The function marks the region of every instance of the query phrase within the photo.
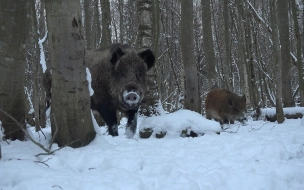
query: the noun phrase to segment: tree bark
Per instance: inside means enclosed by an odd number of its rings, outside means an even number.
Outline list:
[[[26,15],[29,14],[28,8],[26,0],[2,0],[0,8],[0,21],[1,25],[0,34],[0,74],[1,78],[0,83],[0,108],[4,110],[18,121],[25,127],[25,97],[24,89],[25,85],[25,76],[26,54],[26,44],[28,36],[29,23]],[[0,113],[0,119],[2,122],[2,126],[5,130],[4,134],[6,139],[17,140],[24,140],[24,135],[20,128],[10,119],[6,116]]]
[[[272,34],[273,38],[274,58],[275,63],[276,67],[276,109],[277,121],[279,124],[284,122],[284,115],[282,101],[282,61],[280,44],[279,33],[277,9],[277,0],[272,0],[271,3],[271,9],[272,19],[271,17],[273,32]]]
[[[285,0],[279,0],[277,1],[278,11],[278,18],[279,22],[278,23],[281,48],[282,64],[282,88],[284,89],[282,92],[283,103],[283,107],[293,107],[295,104],[292,96],[291,73],[291,68],[292,64],[291,60],[290,51],[289,29],[289,17],[288,13],[289,9],[289,1]]]
[[[180,39],[182,58],[183,66],[184,64],[185,90],[185,108],[200,113],[201,111],[201,102],[199,94],[197,71],[194,50],[194,46],[193,23],[193,0],[181,0],[181,17],[180,28],[181,30]]]
[[[152,47],[154,53],[157,59],[158,54],[157,43],[158,45],[159,21],[159,17],[156,17],[156,11],[158,11],[158,4],[152,0],[140,0],[137,5],[138,17],[139,24],[138,27],[138,37],[137,46],[140,51],[147,49],[151,49]],[[160,100],[157,86],[158,82],[157,78],[156,69],[158,61],[156,60],[155,67],[150,70],[147,77],[147,91],[143,102],[140,109],[140,114],[147,116],[158,115],[160,114],[158,106],[162,106],[159,103]]]
[[[296,54],[297,60],[297,64],[296,64],[298,72],[299,89],[300,95],[300,102],[299,100],[300,105],[298,106],[304,106],[304,87],[303,70],[303,66],[301,55],[302,50],[301,45],[301,36],[300,32],[299,25],[296,12],[296,0],[291,0],[291,6],[293,19],[294,25],[294,32],[295,30],[297,52]],[[304,30],[303,31],[304,33]]]
[[[47,20],[48,28],[48,37],[50,44],[52,71],[52,108],[51,113],[56,119],[57,123],[55,123],[55,119],[51,120],[52,134],[53,136],[58,129],[58,134],[55,139],[59,146],[69,145],[73,147],[78,147],[86,145],[94,139],[95,133],[92,122],[90,104],[90,99],[88,87],[88,83],[86,79],[86,66],[84,61],[85,57],[85,42],[83,36],[83,25],[81,17],[80,5],[78,1],[68,0],[63,1],[59,0],[54,0],[52,1],[46,1]]]
[[[109,0],[101,0],[102,18],[102,36],[101,38],[100,47],[104,46],[112,44],[111,43],[111,17],[110,4]]]
[[[204,0],[202,1],[201,2],[202,10],[202,14],[203,34],[203,47],[205,58],[207,69],[208,91],[209,90],[210,90],[214,87],[218,86],[215,68],[216,63],[215,62],[215,57],[213,41],[212,27],[211,20],[211,15],[210,0]]]

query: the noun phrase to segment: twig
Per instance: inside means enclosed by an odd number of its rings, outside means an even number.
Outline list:
[[[56,152],[57,151],[58,151],[78,141],[80,141],[78,139],[74,141],[72,141],[64,146],[57,149],[53,151],[49,151],[48,153],[41,153],[36,155],[36,157],[43,155],[50,155]]]
[[[50,160],[51,158],[46,159],[48,160],[42,161],[34,161],[34,162],[43,164],[47,166],[48,167],[50,166],[44,162],[46,162]]]
[[[221,132],[233,133],[237,133],[239,130],[241,125],[238,125],[238,127],[236,131],[226,131],[231,128],[229,128],[229,127],[225,129],[224,128]]]
[[[62,189],[62,187],[57,185],[53,185],[52,188],[57,187],[61,189]]]
[[[251,125],[251,130],[248,132],[260,130],[262,127],[268,123],[270,122],[266,122],[258,128],[253,128]]]
[[[54,118],[53,119],[55,126],[56,129],[52,138],[49,146],[49,150],[51,150],[52,144],[53,144],[58,133],[58,127],[55,115],[53,114],[52,114],[49,116]]]

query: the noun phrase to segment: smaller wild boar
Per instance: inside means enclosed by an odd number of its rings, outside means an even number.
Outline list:
[[[242,122],[241,120],[243,119],[244,113],[246,109],[246,99],[245,95],[241,96],[236,95],[236,94],[229,91],[228,90],[219,88],[220,89],[216,89],[209,91],[205,100],[205,106],[206,118],[209,119],[215,119],[215,120],[220,122],[221,126],[225,123],[229,123],[229,121],[232,125],[236,119],[240,120]]]

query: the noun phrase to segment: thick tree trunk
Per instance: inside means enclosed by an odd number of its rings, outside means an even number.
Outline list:
[[[0,74],[1,78],[0,83],[0,108],[4,110],[18,121],[25,127],[24,121],[25,119],[25,95],[24,91],[25,83],[26,48],[26,43],[29,29],[27,15],[29,12],[27,8],[27,0],[2,0],[0,8],[0,21],[1,25],[0,34]],[[2,126],[4,129],[5,138],[13,140],[17,139],[22,140],[24,139],[24,134],[14,122],[6,116],[0,113],[0,119],[2,122]]]
[[[59,0],[54,0],[52,1],[46,1],[47,18],[48,28],[48,38],[50,43],[50,47],[52,68],[52,106],[51,115],[53,115],[51,122],[52,122],[52,135],[54,135],[58,129],[58,134],[55,139],[59,146],[69,145],[73,147],[78,147],[86,145],[94,139],[95,133],[92,122],[90,106],[90,98],[88,88],[88,83],[86,79],[85,52],[85,44],[83,36],[83,25],[81,17],[80,5],[78,1],[68,0],[63,1]]]

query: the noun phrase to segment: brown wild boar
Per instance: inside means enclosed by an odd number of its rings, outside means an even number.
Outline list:
[[[113,136],[118,136],[118,128],[116,111],[119,111],[125,114],[128,119],[125,133],[127,137],[131,138],[135,134],[137,125],[137,112],[146,92],[146,76],[149,69],[154,66],[155,60],[154,54],[149,49],[139,52],[136,51],[128,45],[116,44],[112,44],[112,45],[95,50],[87,50],[86,53],[85,61],[91,73],[92,81],[91,85],[94,92],[93,96],[91,98],[91,109],[98,111],[101,116],[107,125],[109,134]],[[47,91],[47,104],[51,96],[50,89],[51,82],[50,79],[44,79],[44,87]],[[46,77],[51,78],[49,73],[43,76]]]
[[[205,105],[206,119],[210,119],[214,118],[215,120],[219,121],[222,126],[225,123],[229,123],[229,121],[232,125],[236,119],[237,119],[241,121],[243,119],[244,113],[246,109],[246,99],[245,95],[241,96],[239,96],[225,89],[216,89],[209,91],[205,100]]]

